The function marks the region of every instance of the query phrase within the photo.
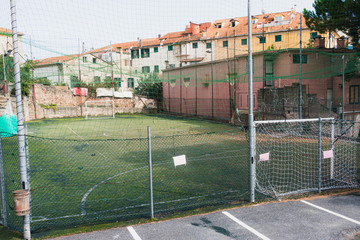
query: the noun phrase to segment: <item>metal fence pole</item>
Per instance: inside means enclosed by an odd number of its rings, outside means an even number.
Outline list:
[[[249,183],[250,198],[250,202],[255,202],[255,161],[254,156],[255,158],[254,151],[254,139],[253,133],[254,135],[253,110],[253,80],[252,57],[252,38],[251,7],[250,0],[248,0],[248,67],[249,71],[248,72],[248,84],[249,106],[248,124],[249,128],[249,165],[250,165],[249,169],[250,185]]]
[[[319,119],[318,124],[319,122],[318,131],[319,131],[318,134],[318,191],[320,194],[321,190],[321,117],[319,117]]]
[[[333,179],[334,179],[334,154],[335,156],[334,150],[336,149],[334,149],[335,133],[334,118],[331,122],[331,149],[333,153],[333,155],[330,160],[331,161],[330,164],[330,178]]]
[[[1,138],[0,139],[0,188],[1,206],[1,221],[2,225],[7,226],[6,202],[5,193],[5,188],[3,163],[2,151]]]
[[[149,167],[150,189],[150,200],[151,216],[152,220],[154,217],[154,209],[153,194],[153,190],[152,173],[152,162],[151,145],[151,135],[150,126],[147,127],[148,133],[148,143],[149,161]]]
[[[21,89],[20,66],[20,59],[18,49],[18,39],[17,30],[16,13],[15,0],[10,0],[11,16],[12,32],[13,44],[14,56],[13,54],[14,64],[15,87],[16,93],[17,120],[18,147],[20,171],[20,175],[21,185],[22,189],[28,189],[27,174],[26,156],[25,149],[25,138],[23,120],[23,113],[22,98]],[[31,239],[30,226],[30,214],[24,215],[23,229],[23,233],[24,239]]]
[[[342,107],[341,112],[342,110],[341,117],[341,134],[345,133],[344,132],[344,114],[345,96],[344,98],[345,92],[345,85],[344,87],[345,81],[345,57],[343,54],[342,59]]]

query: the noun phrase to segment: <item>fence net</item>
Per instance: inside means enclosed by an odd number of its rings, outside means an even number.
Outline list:
[[[323,160],[321,189],[346,186],[351,170],[351,157],[359,158],[359,143],[352,139],[359,136],[360,109],[358,13],[353,10],[360,9],[359,1],[337,1],[338,6],[314,8],[313,1],[252,0],[251,20],[252,38],[248,38],[248,20],[246,4],[233,0],[229,0],[224,4],[214,0],[202,1],[137,0],[125,1],[18,0],[16,5],[24,118],[27,123],[27,142],[28,170],[31,186],[31,226],[33,232],[55,227],[149,216],[149,179],[147,125],[151,128],[155,212],[157,216],[182,210],[229,202],[242,202],[248,198],[249,173],[247,132],[249,108],[248,80],[249,76],[248,45],[252,41],[253,61],[253,96],[255,120],[322,118],[342,118],[356,122],[353,128],[349,122],[344,123],[345,135],[339,135],[339,124],[335,124],[334,143],[335,157],[345,155],[344,165],[336,160],[331,172],[334,176],[329,180],[328,160]],[[271,151],[270,161],[258,163],[258,198],[267,195],[273,196],[316,188],[316,124],[305,124],[301,135],[296,135],[295,126],[258,126],[257,155]],[[10,0],[0,0],[0,60],[0,115],[15,112],[14,48],[11,33]],[[14,217],[11,196],[12,190],[21,188],[19,181],[16,126],[12,125],[12,133],[1,133],[5,197],[0,202],[7,207],[2,210],[3,223],[6,215],[8,225],[21,231],[20,218]],[[336,23],[338,28],[315,26],[312,20],[321,16],[331,16],[331,26]],[[186,155],[187,164],[174,167],[173,156]],[[328,125],[324,124],[322,148],[329,147]],[[328,13],[316,12],[326,8]],[[350,138],[347,131],[354,131]]]
[[[176,117],[160,116],[130,115],[107,119],[91,120],[77,119],[45,120],[27,123],[28,170],[31,186],[31,228],[33,232],[42,231],[58,227],[94,223],[125,220],[150,216],[149,151],[146,123],[150,124],[153,182],[154,206],[155,217],[159,217],[184,210],[221,204],[246,202],[248,198],[248,145],[245,128],[232,126],[228,124]],[[21,231],[20,218],[13,215],[11,192],[18,187],[17,177],[18,177],[17,141],[16,136],[2,139],[3,160],[5,165],[6,203],[9,207],[8,225]],[[175,166],[173,157],[185,155],[186,165]],[[129,129],[145,123],[143,131]],[[9,171],[10,166],[15,168]]]
[[[256,175],[257,183],[257,189],[265,194],[276,197],[280,197],[284,195],[313,191],[320,191],[326,189],[346,187],[358,187],[357,174],[357,155],[356,151],[358,143],[356,137],[358,133],[358,124],[325,119],[326,120],[314,120],[282,122],[256,122],[256,147],[257,171]]]

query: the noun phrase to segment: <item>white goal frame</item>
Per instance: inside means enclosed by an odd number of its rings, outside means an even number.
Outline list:
[[[99,118],[115,118],[115,104],[113,100],[93,100],[89,101],[85,101],[85,118],[86,120],[94,118],[98,119]],[[89,113],[89,108],[88,103],[90,106],[92,102],[93,105],[94,103],[99,105],[99,107],[101,103],[106,103],[106,104],[110,103],[111,105],[111,115],[104,115],[98,114],[100,115],[95,115],[95,117],[91,117]],[[92,107],[97,107],[97,105],[95,105]]]
[[[356,166],[356,153],[354,156],[354,141],[349,130],[355,126],[350,122],[343,121],[332,118],[319,118],[317,119],[300,119],[282,120],[254,121],[254,139],[252,143],[254,151],[254,159],[256,163],[255,179],[256,183],[256,190],[266,195],[269,195],[277,198],[281,196],[312,191],[318,191],[335,188],[342,188],[358,186],[353,170]],[[331,150],[331,155],[325,158],[323,155],[323,150]]]

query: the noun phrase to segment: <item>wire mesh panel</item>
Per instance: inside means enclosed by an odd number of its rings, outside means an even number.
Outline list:
[[[357,186],[356,173],[356,142],[351,132],[354,126],[352,122],[342,122],[331,119],[318,120],[314,120],[265,121],[255,122],[256,128],[256,170],[257,190],[262,193],[276,197],[289,194],[296,193],[333,188]]]
[[[4,198],[6,206],[6,214],[7,226],[11,228],[15,229],[22,232],[22,227],[23,221],[21,217],[15,216],[13,199],[12,194],[13,191],[21,189],[20,177],[19,168],[18,145],[18,140],[16,135],[11,137],[7,137],[1,138],[1,143],[3,162],[4,174],[4,178],[5,198]]]
[[[229,202],[240,202],[247,199],[248,191],[248,144],[244,128],[214,122],[163,115],[135,115],[120,115],[113,119],[90,120],[80,119],[64,119],[44,120],[27,123],[27,136],[29,160],[29,172],[31,183],[31,223],[32,231],[39,231],[50,228],[80,224],[112,221],[143,217],[150,217],[149,150],[146,126],[151,126],[152,159],[155,212],[156,216],[186,209]],[[187,165],[174,167],[173,156],[186,155]]]
[[[157,138],[152,139],[153,151],[154,200],[155,208],[155,213],[174,211],[222,203],[243,201],[248,199],[248,150],[246,137],[243,130],[235,130],[226,132],[189,135],[185,135]],[[185,155],[186,160],[185,164],[175,166],[173,157]]]
[[[32,205],[32,229],[74,224],[89,222],[107,221],[116,219],[146,216],[149,214],[149,200],[147,150],[147,139],[94,141],[88,140],[58,140],[29,137],[29,148],[31,165],[30,169]]]

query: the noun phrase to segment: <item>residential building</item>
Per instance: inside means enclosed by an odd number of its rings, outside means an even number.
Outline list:
[[[75,85],[81,82],[86,83],[114,83],[114,86],[120,90],[118,91],[126,91],[134,88],[134,77],[132,74],[132,66],[131,62],[130,51],[127,50],[129,43],[125,44],[117,44],[86,52],[80,54],[55,57],[38,60],[36,62],[34,73],[35,77],[40,78],[46,78],[56,84],[60,84],[64,83],[71,88]]]
[[[342,87],[342,56],[346,54],[345,67],[352,57],[356,57],[351,50],[341,49],[337,50],[331,49],[304,49],[302,56],[302,69],[300,73],[300,60],[299,49],[288,49],[253,53],[253,65],[254,82],[253,86],[254,106],[257,118],[298,118],[299,104],[299,87],[300,77],[302,81],[303,105],[303,117],[332,116],[342,108],[342,90],[344,86],[345,110],[349,119],[360,112],[359,96],[360,80],[358,72],[352,77],[347,79]],[[163,98],[165,110],[173,113],[193,115],[211,118],[228,120],[232,118],[234,113],[240,111],[247,112],[249,106],[248,99],[248,65],[247,54],[242,54],[229,59],[218,60],[185,67],[164,70]]]
[[[9,53],[11,57],[13,54],[13,47],[12,30],[0,27],[0,55],[2,55],[8,53]],[[22,60],[23,54],[22,43],[21,39],[24,34],[19,32],[18,33],[18,37],[19,39],[18,44],[20,57],[20,61],[23,62],[23,58]]]

